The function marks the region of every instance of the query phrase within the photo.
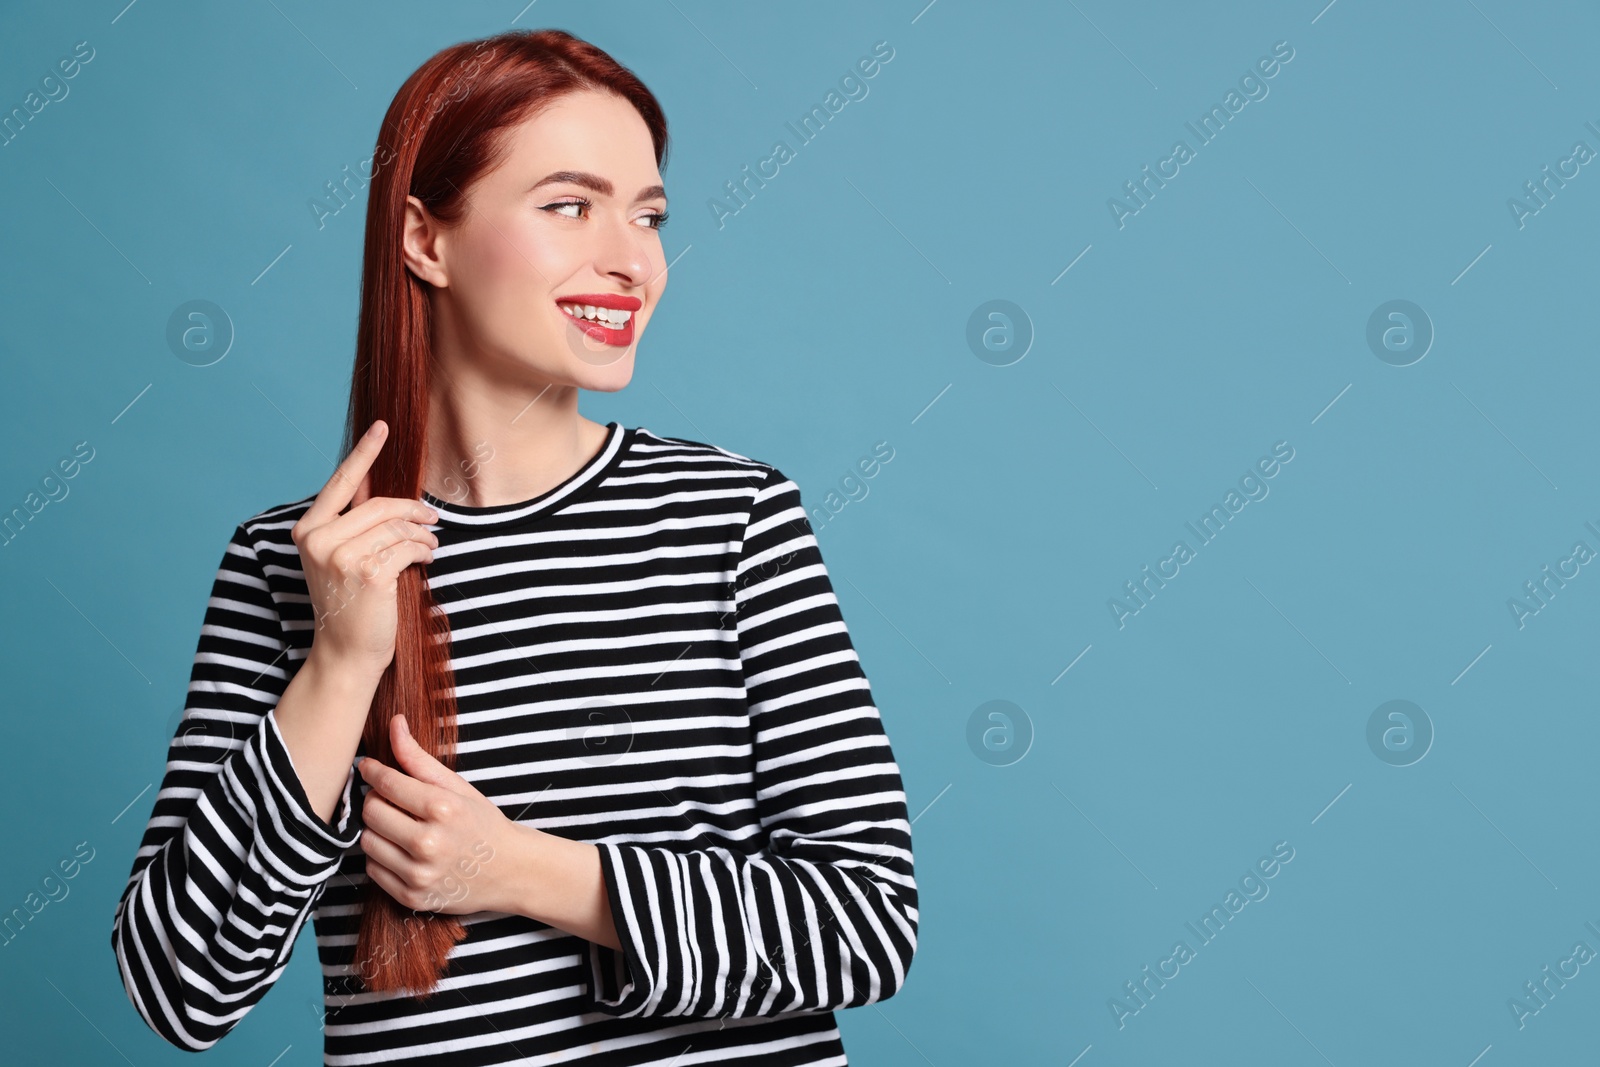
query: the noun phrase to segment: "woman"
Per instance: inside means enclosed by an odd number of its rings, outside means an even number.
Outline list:
[[[794,483],[773,466],[711,445],[581,418],[577,392],[626,386],[638,339],[665,290],[665,121],[651,92],[601,50],[559,31],[509,33],[444,49],[409,78],[386,112],[369,195],[362,301],[344,461],[316,495],[261,511],[237,526],[221,560],[194,661],[185,716],[114,924],[112,941],[129,998],[153,1030],[182,1049],[205,1050],[228,1033],[280,976],[304,921],[313,921],[324,977],[325,1062],[346,1064],[665,1063],[846,1063],[832,1010],[884,1000],[903,986],[915,949],[919,911],[902,780]]]

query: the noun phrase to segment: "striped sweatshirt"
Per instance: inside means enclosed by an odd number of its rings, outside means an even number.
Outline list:
[[[291,529],[315,497],[267,509],[237,525],[225,549],[203,619],[182,719],[110,935],[127,996],[148,1025],[171,1045],[199,1052],[224,1038],[282,974],[302,925],[311,920],[322,970],[325,1065],[654,1064],[846,1064],[834,1011],[890,998],[905,982],[917,942],[918,914],[908,814],[900,773],[795,484],[774,466],[717,447],[610,423],[604,447],[564,483],[526,502],[473,508],[421,494],[438,513],[436,558],[424,568],[431,593],[449,617],[457,715],[456,770],[514,821],[597,846],[620,952],[517,914],[483,911],[457,916],[468,931],[431,999],[365,990],[353,962],[366,874],[360,809],[368,787],[352,767],[330,823],[313,811],[275,720],[274,706],[310,649],[316,624]]]

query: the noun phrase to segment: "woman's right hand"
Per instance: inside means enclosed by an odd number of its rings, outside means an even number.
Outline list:
[[[379,419],[364,434],[290,532],[298,549],[316,622],[312,653],[320,661],[376,680],[392,662],[396,644],[398,575],[412,563],[431,561],[439,540],[426,526],[437,521],[437,513],[420,500],[371,496],[369,470],[387,438],[387,426]]]

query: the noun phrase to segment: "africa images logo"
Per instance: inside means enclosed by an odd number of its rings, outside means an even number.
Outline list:
[[[1269,882],[1295,857],[1295,849],[1286,840],[1275,843],[1271,855],[1263,856],[1238,879],[1238,889],[1230,888],[1220,904],[1215,904],[1195,922],[1186,922],[1185,926],[1197,941],[1192,949],[1185,939],[1175,942],[1168,956],[1158,961],[1154,970],[1147,964],[1142,968],[1141,977],[1124,983],[1125,999],[1114,996],[1108,999],[1108,1006],[1119,1030],[1125,1028],[1127,1019],[1138,1014],[1148,1006],[1159,990],[1182,973],[1182,968],[1198,957],[1198,948],[1210,944],[1249,903],[1264,901],[1270,892]]]

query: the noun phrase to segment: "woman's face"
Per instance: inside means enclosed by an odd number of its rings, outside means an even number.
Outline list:
[[[449,331],[449,339],[439,350],[482,362],[487,375],[511,382],[564,385],[602,391],[620,390],[631,379],[635,348],[668,280],[658,223],[667,205],[648,127],[629,103],[609,93],[583,91],[565,96],[533,118],[505,132],[507,154],[503,162],[466,189],[467,208],[456,227],[441,229],[434,219],[423,225],[419,201],[411,197],[406,230],[406,260],[414,272],[440,289],[434,295],[435,331]],[[606,299],[617,306],[597,309],[600,319],[575,319],[569,309],[575,303],[597,305]]]

